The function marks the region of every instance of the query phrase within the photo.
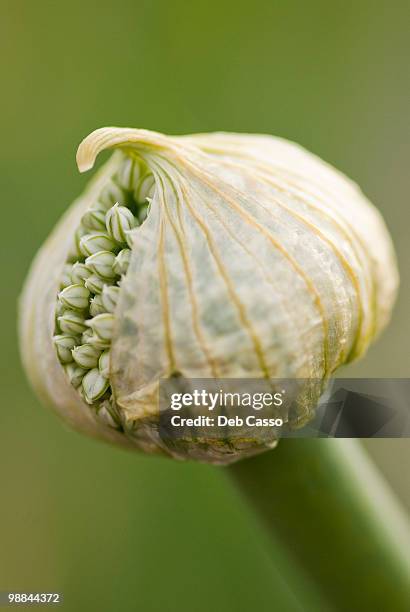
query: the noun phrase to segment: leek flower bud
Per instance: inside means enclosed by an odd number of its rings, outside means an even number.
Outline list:
[[[91,276],[87,278],[85,282],[85,286],[89,292],[93,293],[94,294],[100,294],[102,291],[105,283],[103,278],[100,276],[96,274],[92,274]]]
[[[88,344],[88,343],[92,344],[91,340],[93,337],[93,333],[91,329],[88,328],[82,333],[81,338],[81,344]],[[90,309],[91,311],[91,307],[90,305]],[[90,301],[93,302],[93,300]]]
[[[79,366],[75,363],[68,363],[64,368],[69,380],[73,387],[77,389],[81,384],[83,378],[87,371],[87,370]]]
[[[108,389],[109,385],[109,381],[102,376],[99,371],[97,367],[88,371],[85,375],[82,380],[82,389],[84,393],[86,401],[91,404],[102,397]]]
[[[77,365],[85,369],[91,369],[97,367],[101,353],[101,350],[90,344],[86,344],[75,347],[72,351],[72,356]]]
[[[105,312],[110,313],[114,313],[118,300],[120,292],[120,288],[115,286],[109,286],[105,285],[102,291],[101,298],[101,302]]]
[[[116,203],[107,213],[106,218],[106,225],[107,231],[111,238],[117,242],[124,244],[126,241],[126,232],[130,230],[137,225],[137,221],[129,209]]]
[[[87,344],[89,344],[99,349],[104,350],[110,347],[111,342],[110,339],[104,339],[99,336],[93,332],[92,333],[87,339]]]
[[[60,285],[61,288],[65,288],[72,284],[71,274],[72,270],[72,266],[69,264],[65,264],[64,269],[63,267],[63,272]]]
[[[90,315],[93,317],[99,314],[106,312],[106,310],[103,305],[102,303],[102,299],[101,294],[96,294],[90,301],[90,305],[89,309],[90,311]],[[92,333],[91,329],[87,331],[92,334]]]
[[[85,264],[77,261],[72,267],[71,274],[71,278],[72,284],[82,284],[91,274],[91,272]]]
[[[76,160],[81,172],[91,169],[99,152],[112,148],[114,153],[67,213],[38,254],[27,279],[20,305],[21,354],[28,374],[39,395],[49,401],[72,426],[91,435],[149,452],[216,463],[228,463],[275,446],[278,434],[276,430],[263,437],[241,428],[241,442],[228,426],[224,437],[205,444],[169,442],[158,435],[160,379],[264,379],[274,386],[276,378],[306,380],[287,418],[289,427],[297,428],[310,421],[330,376],[342,365],[362,356],[389,321],[399,282],[393,247],[381,215],[352,181],[297,145],[271,136],[219,133],[172,137],[141,129],[105,128],[93,132],[80,145]],[[80,381],[70,366],[74,355],[86,372]],[[72,284],[64,287],[70,262]],[[89,330],[80,332],[83,316]]]
[[[87,230],[105,232],[105,212],[97,207],[93,207],[83,215],[82,220],[81,219],[82,224]]]
[[[99,251],[88,257],[85,261],[86,266],[103,279],[113,279],[116,275],[113,269],[114,264],[116,259],[115,255],[109,251]]]
[[[58,335],[53,338],[54,342],[60,362],[64,364],[70,363],[73,359],[71,351],[76,346],[77,342],[76,338],[72,336],[66,335]]]
[[[62,304],[66,307],[74,310],[81,311],[85,310],[88,306],[89,301],[90,293],[88,289],[82,285],[78,284],[70,285],[61,291],[58,296]]]
[[[93,331],[94,334],[98,336],[101,340],[110,341],[112,337],[114,321],[114,315],[110,313],[104,313],[99,315],[85,322],[89,325]]]
[[[141,205],[139,211],[138,215],[138,219],[140,223],[143,223],[147,217],[149,212],[150,204],[149,202],[145,202],[145,203]]]
[[[96,253],[100,251],[109,251],[114,250],[115,244],[108,234],[101,232],[93,232],[95,233],[85,234],[80,240],[80,249],[83,255],[87,257]]]
[[[152,198],[154,192],[155,186],[155,179],[153,173],[147,173],[142,179],[139,184],[134,193],[135,198],[138,203],[145,204],[147,197]]]
[[[63,314],[57,318],[58,324],[62,332],[66,333],[64,334],[78,335],[82,334],[87,328],[83,315],[75,311],[71,310],[66,310]]]
[[[114,262],[113,267],[114,272],[118,275],[126,274],[130,262],[131,256],[131,250],[128,248],[123,248],[117,255]]]
[[[108,379],[109,377],[109,370],[110,354],[110,350],[106,350],[101,353],[101,354],[98,361],[98,365],[100,372],[102,376]]]

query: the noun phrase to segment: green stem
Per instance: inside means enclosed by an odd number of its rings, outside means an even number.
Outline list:
[[[395,612],[408,611],[410,603],[410,535],[406,518],[388,487],[369,459],[358,441],[334,439],[288,439],[281,441],[275,450],[230,466],[228,472],[264,522],[273,538],[282,542],[293,559],[314,583],[335,610],[369,612],[380,610]]]

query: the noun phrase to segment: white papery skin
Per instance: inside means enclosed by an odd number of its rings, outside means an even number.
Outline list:
[[[92,133],[81,144],[76,157],[80,171],[91,169],[98,153],[107,148],[118,149],[80,199],[74,203],[38,254],[30,272],[21,301],[21,345],[25,366],[36,389],[76,428],[90,434],[144,450],[224,464],[274,445],[254,440],[235,448],[216,445],[169,448],[158,435],[158,387],[160,379],[177,373],[187,378],[299,378],[314,381],[314,391],[301,402],[292,424],[297,427],[310,420],[327,378],[341,365],[362,355],[389,319],[399,282],[392,243],[380,214],[349,179],[295,144],[269,136],[221,133],[172,137],[144,130],[105,127]],[[72,237],[85,211],[95,203],[102,189],[129,158],[143,159],[155,177],[155,192],[147,220],[133,231],[132,255],[127,274],[122,280],[111,352],[111,384],[124,431],[118,432],[99,424],[88,407],[66,379],[52,344],[55,298]]]

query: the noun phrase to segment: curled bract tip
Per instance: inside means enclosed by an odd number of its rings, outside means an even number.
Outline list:
[[[152,131],[141,129],[113,127],[98,128],[88,135],[80,144],[77,151],[76,160],[79,171],[83,173],[92,168],[99,153],[107,149],[127,147],[132,148],[136,145],[144,146],[145,145],[157,147],[167,146],[167,140],[166,136]]]

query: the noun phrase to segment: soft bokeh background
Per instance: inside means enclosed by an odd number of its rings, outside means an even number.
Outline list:
[[[184,0],[87,1],[4,0],[0,2],[1,124],[1,314],[2,328],[1,359],[0,464],[2,495],[0,506],[0,589],[62,591],[67,610],[166,610],[182,612],[209,610],[299,610],[293,594],[279,576],[280,560],[269,559],[258,527],[224,478],[223,470],[132,455],[71,433],[33,397],[20,368],[15,334],[16,300],[32,256],[69,203],[80,192],[88,177],[78,175],[74,160],[77,143],[94,128],[106,125],[145,127],[172,133],[218,130],[266,132],[296,140],[355,178],[382,210],[395,239],[401,267],[402,289],[392,325],[362,363],[350,367],[346,374],[373,376],[408,376],[410,323],[409,208],[409,73],[408,2],[360,0],[351,2],[269,0],[188,2]],[[370,450],[400,496],[410,504],[404,464],[410,457],[408,441],[372,441]]]

